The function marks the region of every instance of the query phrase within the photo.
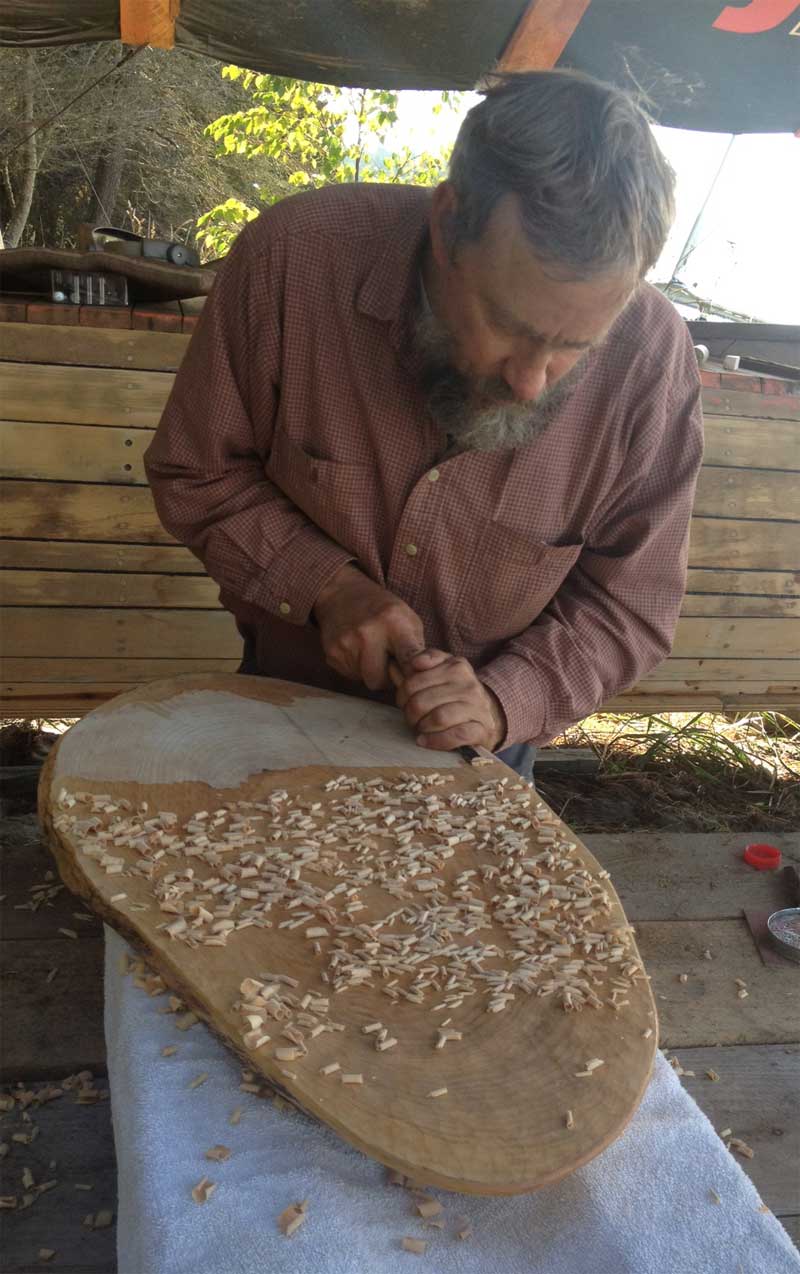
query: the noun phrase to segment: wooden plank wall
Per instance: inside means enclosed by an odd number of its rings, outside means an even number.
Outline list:
[[[7,716],[78,715],[133,684],[185,671],[236,670],[242,646],[233,619],[218,606],[217,589],[196,559],[161,528],[148,489],[142,461],[196,319],[196,305],[140,307],[130,311],[81,311],[0,301],[0,448],[3,488],[0,503],[0,561],[3,611],[0,714]],[[671,657],[613,705],[633,711],[760,707],[797,711],[800,704],[800,385],[752,376],[703,371],[707,449],[694,510],[687,591]]]

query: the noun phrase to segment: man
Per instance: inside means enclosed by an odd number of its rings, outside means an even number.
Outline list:
[[[529,773],[531,748],[597,708],[668,655],[685,583],[688,524],[702,448],[698,374],[689,337],[669,302],[641,279],[660,253],[672,219],[672,175],[641,112],[622,92],[573,73],[558,71],[500,77],[463,122],[447,179],[435,191],[395,186],[339,186],[297,196],[273,206],[243,232],[220,272],[145,463],[163,525],[202,560],[246,640],[243,669],[384,699],[394,694],[421,746],[437,749],[483,744]]]

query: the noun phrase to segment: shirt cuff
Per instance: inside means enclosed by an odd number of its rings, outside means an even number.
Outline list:
[[[507,728],[506,735],[496,747],[496,752],[518,743],[540,744],[549,741],[549,736],[544,733],[545,717],[546,687],[531,664],[519,656],[511,653],[502,654],[478,671],[478,679],[493,692],[499,701],[505,716]]]
[[[287,622],[302,626],[308,623],[312,608],[322,588],[343,565],[356,560],[354,556],[329,539],[315,527],[306,526],[296,535],[269,571],[258,574],[245,592],[243,600],[250,605],[254,605]]]

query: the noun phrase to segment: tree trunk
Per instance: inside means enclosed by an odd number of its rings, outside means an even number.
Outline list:
[[[102,224],[114,225],[115,208],[118,200],[124,165],[124,145],[120,133],[116,130],[101,153],[96,166],[94,183],[95,197],[92,213],[94,224]]]
[[[25,59],[22,87],[22,113],[21,128],[26,139],[22,147],[23,162],[20,188],[15,194],[15,206],[6,229],[5,240],[7,248],[16,248],[26,227],[33,199],[38,168],[38,160],[36,139],[33,135],[35,127],[34,116],[33,53],[29,50]]]

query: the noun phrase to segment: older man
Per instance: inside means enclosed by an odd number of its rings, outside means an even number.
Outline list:
[[[200,557],[246,640],[243,669],[375,697],[395,696],[422,746],[437,749],[479,744],[501,752],[524,772],[531,746],[545,741],[637,680],[669,652],[685,581],[688,524],[702,448],[698,376],[690,340],[669,302],[641,280],[662,249],[672,216],[672,175],[642,114],[625,94],[584,77],[561,71],[500,77],[463,122],[447,179],[435,191],[397,186],[339,186],[297,196],[270,208],[243,232],[222,269],[145,460],[163,525]]]

